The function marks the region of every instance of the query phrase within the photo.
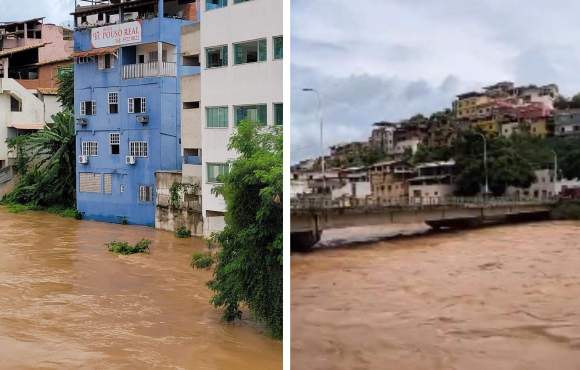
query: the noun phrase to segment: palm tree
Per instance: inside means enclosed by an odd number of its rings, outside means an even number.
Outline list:
[[[21,179],[13,191],[7,195],[7,200],[16,202],[41,206],[61,205],[66,206],[73,206],[75,202],[75,138],[74,115],[67,109],[52,116],[54,123],[50,123],[44,128],[32,134],[11,141],[10,145],[17,148],[18,153],[25,154],[25,164],[21,170]]]

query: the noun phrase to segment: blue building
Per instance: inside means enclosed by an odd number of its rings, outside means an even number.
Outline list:
[[[183,65],[180,46],[181,27],[197,22],[196,1],[170,0],[139,0],[115,1],[89,0],[86,5],[75,8],[74,54],[75,58],[75,104],[77,163],[77,207],[86,219],[110,222],[125,222],[151,226],[155,225],[155,172],[160,171],[181,171],[180,124],[181,105],[180,96],[180,77],[199,73],[199,65]]]

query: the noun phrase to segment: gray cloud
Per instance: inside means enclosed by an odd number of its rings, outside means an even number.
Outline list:
[[[501,80],[512,80],[517,83],[558,83],[563,94],[570,95],[580,90],[580,75],[576,72],[580,61],[580,46],[577,42],[579,27],[576,14],[580,11],[580,3],[573,0],[562,0],[556,5],[540,0],[487,0],[468,2],[461,0],[434,1],[428,0],[358,0],[292,0],[292,162],[318,154],[319,138],[315,96],[299,91],[304,86],[318,88],[324,95],[325,144],[364,139],[370,134],[372,122],[383,120],[399,120],[416,113],[426,114],[449,107],[455,94]]]
[[[72,24],[72,16],[69,14],[74,11],[74,0],[20,0],[16,2],[11,2],[8,0],[0,0],[0,21],[17,21],[40,17],[46,17],[45,22],[61,25],[68,25]]]

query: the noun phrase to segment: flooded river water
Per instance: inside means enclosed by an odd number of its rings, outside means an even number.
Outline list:
[[[333,246],[308,254],[293,254],[292,259],[292,370],[361,370],[454,369],[485,370],[580,369],[580,222],[546,222],[493,227],[476,230],[425,235],[351,245],[348,236],[365,234],[362,230],[344,231],[323,243]]]
[[[277,370],[282,368],[282,344],[262,334],[249,320],[233,325],[220,321],[221,313],[209,304],[211,293],[205,285],[210,276],[208,271],[193,271],[188,265],[193,251],[205,249],[199,239],[177,239],[172,234],[147,228],[71,220],[39,212],[11,214],[0,208],[0,369],[196,369]],[[103,244],[116,239],[134,242],[141,238],[153,240],[150,255],[117,256],[107,251]]]

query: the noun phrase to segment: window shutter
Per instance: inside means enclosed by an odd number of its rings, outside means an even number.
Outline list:
[[[228,64],[228,47],[227,45],[222,47],[221,55],[222,59],[222,66],[227,66]]]
[[[258,108],[258,122],[261,124],[266,125],[267,123],[267,106],[265,105],[259,105]]]
[[[98,58],[98,69],[101,70],[105,68],[105,60],[103,55],[99,55]]]
[[[220,115],[220,127],[227,127],[228,125],[228,109],[227,107],[223,107],[219,109]]]
[[[267,43],[266,39],[261,39],[263,40],[259,40],[258,44],[259,54],[258,60],[261,61],[266,61],[267,59]]]
[[[85,103],[84,101],[80,103],[80,114],[82,115],[86,115],[86,108]]]
[[[92,111],[91,113],[92,115],[96,115],[96,101],[92,101],[91,104]]]
[[[133,98],[129,98],[128,101],[128,113],[134,113],[134,100]]]
[[[146,111],[146,98],[144,97],[142,98],[141,99],[141,113],[145,113]]]
[[[234,49],[235,59],[234,64],[240,64],[244,62],[243,59],[243,50],[242,46],[238,45],[234,45]]]

